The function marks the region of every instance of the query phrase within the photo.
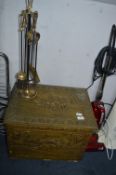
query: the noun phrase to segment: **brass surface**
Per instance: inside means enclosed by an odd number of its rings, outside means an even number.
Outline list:
[[[26,73],[21,71],[19,73],[18,72],[16,76],[17,80],[21,80],[22,81],[26,80]]]
[[[16,75],[17,81],[16,80],[17,86],[17,90],[20,95],[21,96],[28,99],[33,98],[37,95],[36,88],[36,84],[40,81],[39,77],[37,73],[37,54],[38,42],[40,38],[40,34],[36,31],[36,28],[38,16],[38,12],[36,11],[32,12],[32,7],[33,1],[31,0],[28,1],[26,0],[26,9],[21,11],[21,13],[19,16],[19,23],[20,41],[20,72]]]
[[[83,155],[89,139],[92,133],[97,130],[97,126],[94,118],[93,113],[88,95],[85,89],[80,88],[76,88],[56,86],[42,85],[37,85],[37,93],[36,97],[32,99],[28,99],[22,98],[17,94],[17,89],[15,89],[10,100],[9,105],[6,111],[4,123],[6,127],[7,133],[7,138],[9,153],[10,157],[29,158],[47,159],[66,160],[79,160]],[[81,112],[85,118],[84,120],[78,120],[76,116],[76,112]]]
[[[23,89],[23,91],[22,91],[22,97],[29,99],[29,98],[34,98],[37,95],[37,92],[35,87],[33,87],[34,85],[30,85],[26,88]],[[31,87],[32,86],[32,87]]]
[[[32,81],[35,83],[39,83],[40,81],[39,75],[37,73],[35,68],[30,64],[29,66],[29,70],[32,77]]]

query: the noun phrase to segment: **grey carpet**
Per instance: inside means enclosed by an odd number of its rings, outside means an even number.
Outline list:
[[[5,141],[5,137],[0,135],[0,175],[116,175],[116,154],[114,151],[114,155],[112,160],[108,160],[107,157],[105,150],[104,152],[85,153],[85,154],[82,160],[78,162],[66,161],[54,161],[34,160],[13,160],[8,158],[7,151],[7,147]]]

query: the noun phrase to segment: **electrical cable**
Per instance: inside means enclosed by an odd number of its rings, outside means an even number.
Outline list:
[[[92,83],[86,88],[87,90],[92,87],[95,81],[101,77],[103,77],[105,75],[107,77],[113,75],[115,75],[116,73],[116,50],[115,46],[116,34],[116,26],[114,25],[113,24],[111,32],[108,46],[103,47],[98,54],[96,58],[94,63],[94,67],[92,79]]]
[[[102,76],[104,73],[108,75],[106,76],[110,76],[116,74],[116,48],[113,49],[111,53],[110,57],[112,57],[112,58],[108,71],[106,68],[105,70],[104,64],[106,57],[106,55],[109,51],[109,46],[105,46],[107,47],[102,48],[99,53],[96,59],[95,60],[94,66],[93,77],[93,82],[100,77],[102,77]]]
[[[114,106],[112,104],[105,102],[104,101],[104,105],[107,105],[111,107]]]
[[[91,88],[96,80],[100,78],[101,77],[97,77],[94,81],[92,78],[92,82],[86,89],[87,91]]]
[[[105,56],[107,53],[109,49],[108,50],[108,46],[107,46],[103,48],[102,48],[99,53],[95,60],[94,64],[94,68],[93,72],[92,83],[85,89],[87,90],[91,88],[96,80],[100,78],[105,72],[107,75],[108,76],[115,75],[116,73],[116,48],[114,49],[113,50],[111,54],[112,58],[112,60],[111,64],[109,68],[109,70],[105,70],[104,66],[105,58],[106,58]]]

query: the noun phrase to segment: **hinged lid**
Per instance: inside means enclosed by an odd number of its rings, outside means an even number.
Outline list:
[[[9,105],[6,111],[5,120],[5,124],[8,125],[8,124],[17,126],[18,125],[23,125],[41,128],[48,128],[64,130],[65,129],[69,129],[76,130],[86,128],[84,129],[96,130],[97,126],[94,118],[92,109],[90,101],[86,90],[82,88],[63,87],[57,86],[42,85],[38,85],[37,90],[37,94],[36,98],[32,99],[25,99],[20,97],[16,92],[16,90],[13,92],[10,100]]]

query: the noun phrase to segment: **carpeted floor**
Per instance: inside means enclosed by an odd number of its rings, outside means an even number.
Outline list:
[[[104,152],[85,153],[85,154],[82,160],[78,162],[66,161],[54,161],[34,160],[13,160],[8,158],[7,152],[7,148],[5,142],[5,137],[0,135],[0,175],[116,175],[116,152],[114,152],[114,155],[112,160],[108,160],[107,157],[105,150]]]

